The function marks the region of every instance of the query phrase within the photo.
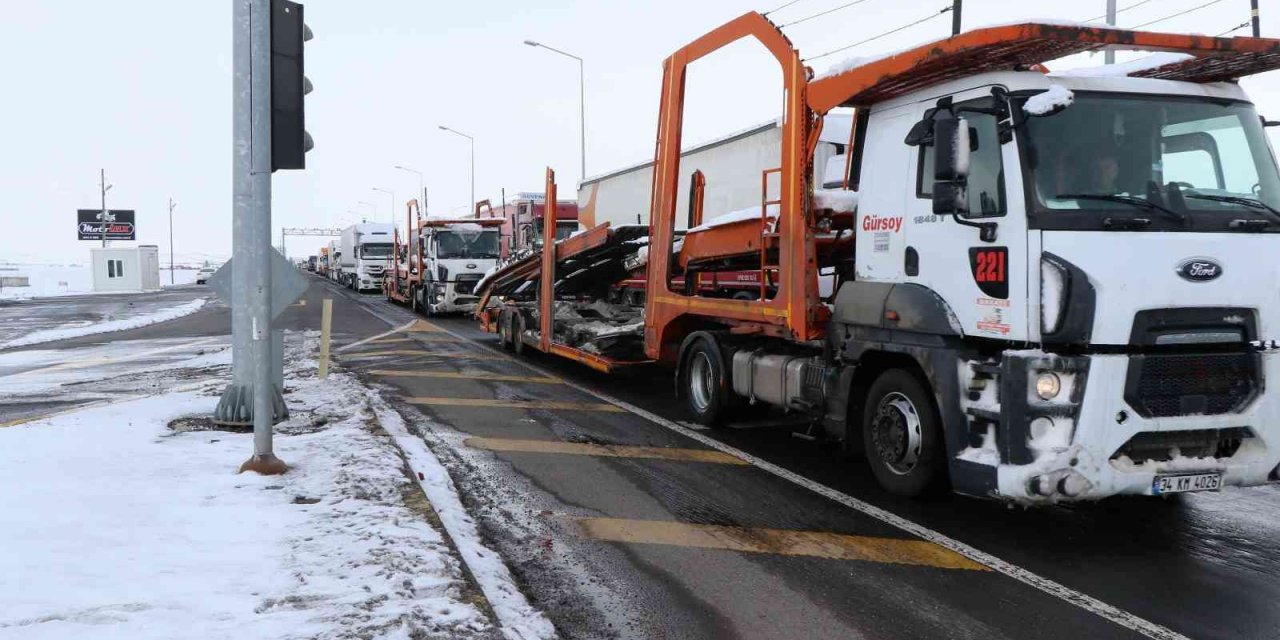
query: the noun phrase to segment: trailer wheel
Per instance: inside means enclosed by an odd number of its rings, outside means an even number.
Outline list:
[[[512,336],[512,348],[516,356],[523,357],[527,351],[526,346],[523,341],[523,337],[525,330],[525,322],[523,314],[516,312],[512,312],[510,324]]]
[[[937,487],[943,481],[945,457],[938,413],[931,396],[920,381],[910,373],[901,369],[889,369],[880,375],[869,389],[863,411],[863,439],[866,458],[880,485],[890,493],[908,497],[917,497]]]
[[[698,423],[708,426],[717,426],[726,415],[732,400],[726,373],[726,365],[719,348],[711,339],[701,338],[689,347],[682,362],[681,381],[683,385],[682,393],[690,412]]]
[[[745,290],[739,290],[730,297],[735,300],[753,301],[758,299],[758,294]]]
[[[512,325],[512,313],[506,309],[499,312],[498,325],[498,332],[501,346],[503,350],[510,351],[514,350],[514,343],[513,339],[514,333],[514,329]]]

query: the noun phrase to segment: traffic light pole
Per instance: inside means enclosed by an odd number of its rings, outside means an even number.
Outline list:
[[[271,0],[234,0],[233,159],[233,265],[232,275],[233,379],[223,395],[215,412],[215,422],[247,424],[251,419],[254,431],[254,454],[239,470],[267,474],[282,474],[288,467],[273,454],[272,427],[278,411],[282,417],[285,411],[282,395],[272,382],[271,277],[270,253],[271,248]]]

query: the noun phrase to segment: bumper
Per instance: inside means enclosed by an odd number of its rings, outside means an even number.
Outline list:
[[[463,293],[459,291],[458,282],[453,281],[436,284],[431,304],[433,311],[437,313],[470,313],[474,311],[479,301],[479,297],[469,293]]]
[[[1280,377],[1280,353],[1263,352],[1259,357],[1264,390],[1238,412],[1215,415],[1189,415],[1169,417],[1143,417],[1124,398],[1130,358],[1124,355],[1097,355],[1061,358],[1028,352],[1007,353],[1002,367],[999,425],[991,424],[982,447],[969,447],[957,457],[994,467],[996,497],[1030,503],[1095,500],[1117,495],[1156,495],[1153,485],[1157,476],[1210,472],[1222,474],[1222,486],[1250,486],[1280,481],[1280,394],[1266,391],[1265,380]],[[1056,370],[1063,382],[1059,397],[1052,401],[1041,400],[1034,391],[1035,377],[1044,370]]]

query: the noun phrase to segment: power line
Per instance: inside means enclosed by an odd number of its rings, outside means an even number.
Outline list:
[[[1148,26],[1187,14],[1222,2],[1224,0],[1210,0],[1212,1],[1185,10],[1180,12],[1176,13],[1131,27],[1128,29],[1136,29]]]
[[[1147,4],[1154,0],[1140,0],[1140,1],[1116,10],[1116,15],[1134,8]],[[1086,20],[1082,22],[1092,22],[1107,18],[1109,14],[1103,14],[1103,15]]]
[[[831,55],[877,40],[881,38],[904,30],[945,14],[952,10],[952,6],[949,5],[938,12],[915,21],[876,35],[858,42],[825,52],[821,54],[804,59],[807,62]]]
[[[860,4],[867,0],[853,0],[842,5],[802,18],[790,22],[779,26],[779,28],[785,28],[836,12],[852,6]]]
[[[767,16],[778,11],[785,9],[801,1],[802,0],[790,0],[790,1],[774,9],[767,11],[762,14],[763,16]]]
[[[1239,25],[1218,34],[1214,37],[1220,37],[1250,26],[1252,25],[1251,21],[1245,21]]]

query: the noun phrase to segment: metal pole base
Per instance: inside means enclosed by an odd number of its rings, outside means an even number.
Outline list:
[[[261,454],[252,457],[241,465],[239,473],[250,471],[263,475],[281,475],[288,471],[288,466],[281,460],[272,454]]]
[[[253,389],[252,385],[229,384],[224,391],[216,408],[212,420],[214,424],[222,426],[236,426],[253,428]],[[278,386],[273,385],[273,424],[277,424],[289,418],[289,412],[282,395],[281,390]]]

